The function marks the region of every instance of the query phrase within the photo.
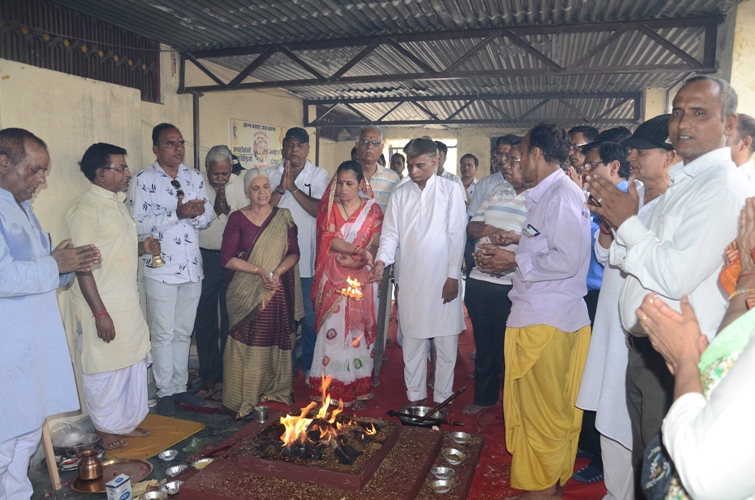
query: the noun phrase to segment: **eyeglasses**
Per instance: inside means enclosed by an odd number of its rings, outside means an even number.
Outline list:
[[[517,164],[518,164],[521,162],[521,158],[513,157],[508,157],[506,161],[506,163],[511,165],[514,166]]]
[[[176,195],[179,197],[184,196],[184,192],[180,189],[181,185],[179,181],[175,179],[171,181],[171,185],[177,189]]]
[[[376,140],[364,139],[359,141],[360,146],[368,147],[371,145],[374,147],[378,147],[382,145],[382,140]]]
[[[168,141],[164,143],[165,145],[166,146],[172,149],[174,149],[180,147],[185,147],[185,142],[187,141],[181,140],[179,141]]]
[[[599,165],[604,163],[601,161],[598,161],[594,162],[585,162],[583,166],[582,171],[586,172],[590,171],[595,168]]]
[[[129,170],[129,168],[128,166],[124,166],[124,167],[115,168],[109,167],[100,167],[104,170],[111,170],[120,172],[122,174]]]
[[[574,144],[570,145],[570,149],[571,151],[575,151],[588,143],[576,143],[578,144]]]

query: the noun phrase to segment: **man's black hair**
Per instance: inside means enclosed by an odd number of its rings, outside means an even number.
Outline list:
[[[159,141],[160,135],[164,130],[173,129],[178,130],[177,127],[169,123],[160,123],[153,128],[152,133],[152,138],[153,146],[159,146]]]
[[[516,145],[521,142],[521,138],[514,134],[507,134],[500,137],[496,141],[496,148],[502,144],[506,144],[512,146]]]
[[[568,135],[570,136],[575,133],[581,133],[586,143],[594,142],[599,133],[597,128],[590,126],[583,125],[581,126],[576,126],[572,128],[568,131]]]
[[[0,155],[6,155],[9,159],[12,165],[17,165],[25,159],[26,155],[25,141],[29,140],[36,143],[43,148],[47,149],[46,143],[41,139],[27,130],[19,128],[5,128],[0,131]]]
[[[571,143],[565,130],[554,124],[541,122],[530,130],[529,149],[536,147],[541,149],[546,162],[550,163],[555,161],[562,165],[568,160]]]
[[[445,143],[436,140],[435,143],[439,152],[442,152],[446,157],[447,155],[448,148]]]
[[[94,181],[97,169],[102,168],[107,168],[111,162],[110,155],[126,155],[127,151],[123,148],[111,144],[103,143],[97,143],[92,145],[87,149],[79,163],[81,170],[89,181]]]
[[[627,156],[630,148],[618,143],[608,141],[599,143],[590,149],[599,148],[599,154],[601,161],[604,165],[608,165],[614,161],[619,161],[619,176],[625,179],[629,178],[630,166]]]

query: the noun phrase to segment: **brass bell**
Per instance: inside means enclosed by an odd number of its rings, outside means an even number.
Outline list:
[[[151,263],[148,267],[154,268],[158,268],[164,266],[165,262],[162,258],[160,254],[158,254],[152,256]]]

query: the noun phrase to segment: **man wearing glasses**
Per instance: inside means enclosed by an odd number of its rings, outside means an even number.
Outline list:
[[[82,194],[67,213],[66,220],[71,238],[78,244],[94,244],[101,252],[101,262],[89,270],[76,272],[76,280],[69,295],[70,303],[77,319],[75,327],[78,332],[78,349],[81,353],[82,378],[88,411],[97,432],[101,437],[100,445],[108,451],[126,446],[128,438],[148,436],[148,431],[137,427],[148,415],[147,367],[151,363],[149,329],[141,309],[137,281],[139,255],[161,253],[160,243],[151,235],[139,244],[136,227],[123,202],[130,183],[131,175],[125,159],[126,149],[110,144],[97,143],[88,148],[79,164],[84,175],[90,182],[89,189]]]
[[[368,197],[371,195],[385,213],[391,194],[401,180],[398,174],[391,169],[381,166],[378,162],[384,147],[384,138],[381,130],[373,126],[369,126],[360,130],[359,139],[356,144],[358,162],[362,167],[368,191],[363,195]],[[392,296],[391,275],[395,272],[398,283],[398,270],[393,267],[389,266],[387,271],[383,273],[380,288],[380,295],[377,307],[376,316],[378,324],[374,355],[375,362],[373,372],[376,386],[379,382],[378,377],[383,358],[383,352],[387,336],[387,330]]]
[[[203,406],[203,400],[186,392],[188,377],[188,364],[190,341],[201,291],[201,281],[204,276],[202,259],[199,246],[199,230],[210,226],[214,207],[208,200],[204,179],[198,171],[183,164],[185,150],[183,137],[176,127],[166,122],[155,126],[152,133],[153,151],[157,158],[154,164],[146,167],[135,175],[129,191],[130,212],[136,223],[139,237],[143,239],[151,235],[161,243],[164,266],[152,267],[152,256],[146,255],[144,273],[144,284],[148,307],[148,322],[151,334],[154,376],[160,400],[157,406],[158,414],[169,416],[175,414],[175,403]]]

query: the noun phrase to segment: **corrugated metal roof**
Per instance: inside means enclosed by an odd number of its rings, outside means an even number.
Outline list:
[[[698,16],[725,12],[737,0],[562,0],[556,1],[534,0],[407,0],[347,2],[332,0],[59,0],[54,1],[142,35],[161,41],[181,51],[209,48],[232,47],[299,41],[319,40],[371,35],[520,26],[568,24],[583,22]]]
[[[740,0],[396,0],[349,2],[343,0],[52,0],[183,51],[340,39],[370,36],[467,30],[564,25],[579,23],[718,15],[726,12]],[[545,67],[543,62],[502,35],[461,64],[458,69],[469,73],[469,79],[442,79],[350,84],[338,83],[288,88],[302,99],[478,95],[503,94],[634,93],[650,87],[671,88],[683,75],[679,71],[609,74],[477,77],[478,72],[494,70],[513,70]],[[587,66],[654,66],[685,63],[682,59],[642,33],[630,30],[583,64]],[[520,36],[523,40],[562,67],[568,67],[613,34],[609,31],[577,32]],[[481,41],[480,37],[404,42],[400,45],[436,70],[446,69]],[[381,45],[344,75],[348,77],[418,73],[424,71],[389,45]],[[529,115],[527,119],[583,120],[570,106],[589,117],[597,116],[616,103],[608,99],[576,99],[563,102],[552,100]],[[363,45],[312,50],[296,50],[295,55],[327,78],[363,50]],[[492,107],[479,101],[463,110],[455,118],[471,120],[499,120],[502,112],[518,118],[541,100],[495,100]],[[312,79],[313,75],[280,52],[275,54],[250,75],[253,80],[274,82],[295,79]],[[654,32],[702,62],[705,28],[662,28]],[[427,112],[408,102],[385,118],[406,121],[428,118]],[[399,101],[352,105],[371,121],[381,117]],[[465,101],[421,102],[422,107],[440,117],[447,117],[463,105]],[[259,56],[255,54],[207,59],[230,69],[241,71]],[[633,116],[633,104],[627,103],[602,118],[621,120]],[[357,117],[354,112],[339,105],[339,110]]]

